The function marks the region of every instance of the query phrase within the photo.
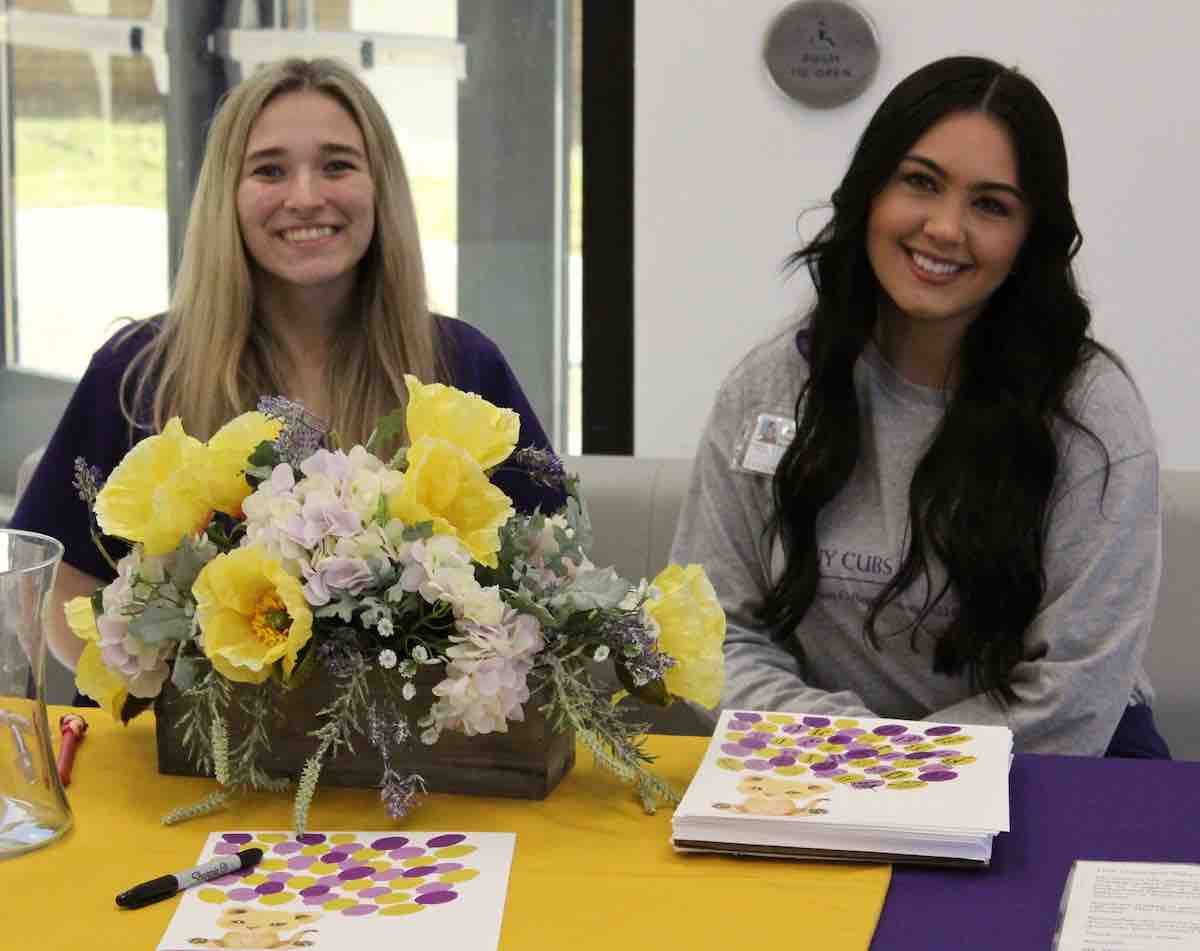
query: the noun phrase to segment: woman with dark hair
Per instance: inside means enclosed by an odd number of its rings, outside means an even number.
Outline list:
[[[724,383],[701,444],[672,559],[703,563],[728,612],[726,707],[1008,725],[1021,752],[1169,756],[1150,714],[1152,691],[1141,664],[1160,580],[1161,543],[1157,452],[1146,409],[1120,360],[1089,336],[1090,312],[1076,286],[1071,263],[1082,241],[1069,199],[1066,148],[1053,108],[1030,79],[990,60],[957,56],[923,67],[896,86],[872,118],[832,199],[832,219],[790,262],[809,269],[817,299],[801,326],[753,350]],[[794,436],[785,451],[764,445],[757,436],[766,417]]]

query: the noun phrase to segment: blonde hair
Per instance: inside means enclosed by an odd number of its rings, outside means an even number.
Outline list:
[[[359,267],[356,313],[337,328],[326,369],[332,425],[348,443],[365,441],[378,417],[406,403],[405,372],[427,381],[449,381],[434,322],[427,305],[423,263],[412,195],[400,151],[384,112],[370,90],[345,66],[331,59],[289,59],[263,68],[230,91],[213,120],[191,208],[174,292],[159,333],[134,358],[121,380],[122,409],[129,423],[160,431],[170,417],[180,416],[188,433],[205,440],[231,417],[255,407],[260,396],[285,393],[287,358],[264,322],[255,319],[251,267],[239,228],[236,200],[246,145],[253,125],[268,102],[289,92],[312,90],[332,97],[354,118],[363,136],[368,166],[374,182],[375,231]],[[148,410],[149,420],[135,418]]]

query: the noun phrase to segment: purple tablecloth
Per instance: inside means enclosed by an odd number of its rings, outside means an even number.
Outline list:
[[[871,946],[874,951],[938,951],[944,949],[975,951],[1049,949],[1064,883],[1074,859],[1200,862],[1200,821],[1196,820],[1200,795],[1200,762],[1182,762],[1018,755],[1011,769],[1011,831],[996,838],[991,866],[983,870],[895,866],[886,902]]]

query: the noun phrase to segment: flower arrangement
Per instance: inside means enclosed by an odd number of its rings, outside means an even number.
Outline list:
[[[578,483],[550,452],[516,448],[520,417],[471,394],[408,377],[409,405],[381,420],[366,445],[341,449],[337,436],[299,404],[275,396],[228,423],[205,444],[187,434],[178,417],[131,449],[102,484],[99,472],[77,459],[75,486],[93,514],[92,535],[117,574],[114,582],[65,606],[70,628],[86,642],[76,675],[77,687],[125,722],[151,705],[169,679],[187,703],[183,746],[198,769],[214,772],[220,788],[202,802],[163,817],[168,822],[211,812],[245,789],[286,789],[289,779],[269,776],[258,763],[271,744],[268,722],[278,697],[315,677],[333,679],[337,693],[311,726],[312,750],[296,783],[293,824],[302,833],[323,765],[362,735],[380,752],[380,795],[393,818],[405,815],[423,790],[423,780],[394,764],[391,749],[416,740],[432,746],[446,729],[471,735],[503,732],[534,702],[557,731],[572,729],[601,764],[633,783],[647,812],[675,793],[649,771],[643,728],[628,721],[617,706],[627,693],[663,705],[680,696],[715,707],[723,681],[724,615],[700,566],[669,566],[651,582],[632,583],[588,560],[592,529]],[[521,514],[488,476],[500,465],[517,466],[538,484],[561,489],[566,504],[555,513]],[[615,696],[590,676],[591,661],[611,661],[623,690]],[[231,736],[231,696],[236,683],[251,728]],[[116,561],[104,548],[101,533],[129,542],[130,552]],[[426,712],[411,724],[398,708],[416,698]],[[430,691],[416,676],[424,667],[438,671]]]

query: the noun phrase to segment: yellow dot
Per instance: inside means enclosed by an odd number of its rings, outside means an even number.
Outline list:
[[[846,748],[843,744],[829,743],[823,743],[816,748],[824,752],[835,753],[843,752]]]
[[[285,860],[272,858],[263,860],[258,864],[258,868],[267,871],[275,871],[287,868]]]
[[[408,891],[395,891],[378,897],[374,899],[375,903],[386,905],[404,902],[411,901],[411,893]]]
[[[793,745],[793,741],[791,737],[783,734],[773,736],[768,742],[772,745],[784,747]]]
[[[352,907],[358,904],[357,899],[349,898],[339,898],[325,903],[321,906],[323,910],[333,911],[342,910]]]
[[[379,850],[371,848],[365,848],[357,851],[350,856],[356,861],[365,863],[384,854]]]
[[[833,725],[839,729],[846,729],[858,727],[859,723],[858,719],[846,718],[834,720]]]
[[[717,758],[716,765],[720,768],[732,771],[739,771],[741,768],[741,762],[736,759],[728,757]]]
[[[853,764],[856,769],[864,769],[868,767],[877,765],[880,761],[876,758],[873,757],[869,758],[857,759],[853,760]]]
[[[390,870],[393,866],[391,860],[377,860],[364,863],[368,866],[380,872]]]
[[[475,878],[480,874],[477,869],[466,868],[444,873],[439,876],[439,881],[454,883],[468,881]]]
[[[947,736],[937,738],[934,742],[938,745],[945,746],[958,745],[972,741],[972,737],[959,734]]]
[[[809,731],[811,736],[816,737],[825,737],[833,735],[836,731],[832,728],[828,727],[821,727],[817,728],[814,728]]]
[[[315,856],[322,855],[328,852],[329,848],[328,844],[321,844],[311,845],[307,846],[300,850],[301,855]]]
[[[923,787],[927,785],[924,781],[916,780],[901,780],[896,782],[889,782],[885,788],[905,790],[915,789]]]
[[[934,745],[928,742],[920,742],[903,745],[903,750],[910,752],[929,751],[935,749]]]
[[[777,725],[766,721],[760,721],[753,724],[752,730],[756,732],[762,732],[769,733],[777,731]]]
[[[884,742],[877,747],[877,752],[881,755],[891,752],[894,750],[893,746],[889,743]]]
[[[968,755],[944,756],[941,761],[944,765],[959,766],[967,765],[976,762],[977,757]]]
[[[867,733],[856,737],[855,741],[860,744],[873,747],[884,743],[884,737],[876,734]]]
[[[924,761],[921,759],[914,759],[901,758],[892,761],[892,765],[897,768],[911,768],[920,766]]]
[[[848,773],[840,776],[833,777],[834,782],[842,784],[848,784],[866,779],[865,778],[864,774]]]
[[[356,836],[352,833],[338,833],[330,836],[329,839],[330,843],[337,844],[343,844],[356,841]]]
[[[731,731],[726,734],[726,739],[732,742],[736,742],[742,739],[745,735],[745,733],[740,731]]]
[[[249,886],[255,886],[266,882],[268,879],[265,874],[255,873],[245,877],[241,880],[241,884]]]
[[[309,887],[317,883],[318,878],[312,876],[300,875],[291,878],[287,883],[289,887],[298,890]]]
[[[903,780],[909,778],[912,774],[910,771],[897,769],[882,775],[885,780]]]
[[[470,854],[477,850],[475,845],[460,844],[441,848],[434,850],[433,854],[439,858],[456,858]]]
[[[793,722],[793,716],[786,714],[771,714],[766,717],[767,721],[777,724],[786,725]]]
[[[275,844],[287,841],[290,837],[285,833],[263,833],[258,835],[258,838],[261,842]]]
[[[226,894],[218,888],[201,888],[196,893],[198,898],[202,901],[209,903],[218,904],[227,900]]]
[[[258,896],[257,901],[262,904],[270,906],[281,905],[286,904],[294,900],[297,896],[295,893],[285,891],[271,894]]]
[[[807,767],[800,765],[793,765],[791,766],[783,766],[777,767],[774,771],[776,774],[784,776],[794,776],[799,775],[807,771]]]
[[[342,882],[340,886],[344,891],[356,892],[378,884],[369,878],[365,878]]]
[[[822,762],[827,758],[823,755],[818,753],[806,753],[797,757],[798,761],[802,763],[811,764],[819,762]]]
[[[394,916],[409,915],[423,910],[425,906],[413,903],[402,903],[383,908],[378,914],[388,916]],[[329,908],[332,902],[326,904],[322,907]]]
[[[400,865],[406,868],[412,868],[429,865],[430,861],[429,856],[425,855],[405,859],[400,862]]]

